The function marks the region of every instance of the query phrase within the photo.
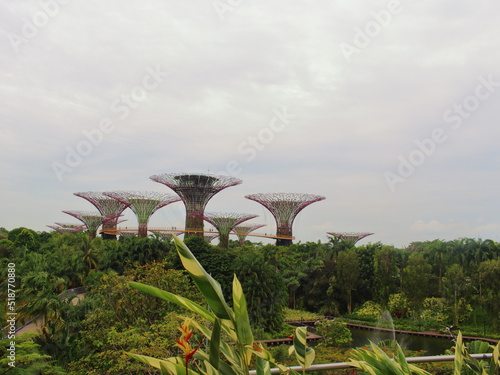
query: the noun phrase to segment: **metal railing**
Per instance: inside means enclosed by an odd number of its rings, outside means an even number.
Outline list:
[[[312,365],[304,370],[307,372],[322,371],[340,369],[355,368],[347,362],[338,362],[340,363],[320,364],[316,365]],[[413,357],[407,357],[406,359],[408,363],[440,362],[453,361],[456,357],[453,355],[445,355],[441,356],[435,356]],[[475,354],[469,355],[473,358],[478,359],[488,359],[492,358],[493,354],[491,352],[486,354]],[[302,367],[298,366],[290,366],[289,368],[298,372],[302,372]],[[272,374],[280,374],[280,368],[272,368],[271,371]],[[249,371],[249,375],[256,375],[256,370]]]

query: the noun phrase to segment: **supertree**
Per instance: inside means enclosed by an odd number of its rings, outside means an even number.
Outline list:
[[[137,237],[138,233],[137,231],[119,231],[119,235],[124,238]]]
[[[276,241],[276,245],[281,246],[290,246],[292,243],[292,227],[294,219],[301,210],[307,206],[315,202],[320,201],[325,199],[325,197],[319,195],[299,193],[260,193],[247,195],[244,197],[255,201],[261,204],[269,210],[275,218],[277,226]]]
[[[133,191],[114,191],[112,192],[103,192],[104,195],[115,199],[129,206],[135,214],[137,218],[139,227],[138,232],[138,237],[147,237],[147,228],[148,222],[152,214],[156,212],[159,209],[169,204],[180,201],[179,197],[174,195],[150,191],[145,192]]]
[[[208,243],[211,243],[211,241],[220,236],[219,235],[218,233],[216,234],[206,234],[203,236],[204,240]]]
[[[105,195],[101,192],[87,191],[89,192],[80,192],[74,193],[74,195],[85,199],[95,206],[100,213],[107,218],[113,218],[104,222],[103,225],[102,237],[105,239],[116,239],[116,228],[118,224],[118,219],[128,206],[129,205],[118,200]]]
[[[47,227],[51,228],[60,233],[74,233],[85,230],[85,225],[78,224],[60,223],[55,223],[55,225],[47,225]]]
[[[360,240],[364,238],[373,234],[375,233],[361,232],[327,232],[327,234],[339,239],[339,240],[344,241],[348,241],[352,243],[354,245]]]
[[[216,228],[219,234],[219,246],[223,248],[228,248],[229,244],[229,234],[234,227],[239,224],[247,220],[257,217],[258,215],[249,214],[241,213],[207,213],[203,215],[195,214],[197,215],[211,224]]]
[[[240,246],[244,245],[245,240],[249,233],[250,233],[260,228],[265,226],[266,224],[245,224],[241,225],[238,225],[233,228],[233,232],[237,235],[239,242]]]
[[[202,174],[178,173],[166,173],[164,174],[154,175],[150,177],[153,181],[161,183],[167,186],[178,194],[182,199],[186,208],[185,237],[192,235],[196,235],[203,236],[204,224],[202,217],[208,202],[213,196],[225,188],[241,184],[242,180],[229,176]]]
[[[103,223],[103,220],[108,220],[105,216],[100,214],[99,212],[87,211],[61,211],[76,218],[84,223],[87,229],[90,238],[95,238],[97,234],[98,227]]]
[[[162,230],[151,230],[149,231],[155,235],[155,236],[163,241],[171,241],[174,235],[178,236],[184,233],[185,232],[180,231],[173,233],[175,232],[171,232]]]

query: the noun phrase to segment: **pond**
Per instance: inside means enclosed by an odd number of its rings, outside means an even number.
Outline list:
[[[406,334],[377,331],[350,327],[353,339],[353,347],[360,347],[369,346],[369,340],[376,343],[382,340],[389,339],[396,339],[402,347],[414,351],[424,350],[426,352],[421,354],[421,356],[443,355],[447,349],[450,349],[454,344],[451,339],[434,337],[421,336]]]

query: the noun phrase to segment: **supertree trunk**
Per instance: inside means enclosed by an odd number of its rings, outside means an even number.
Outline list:
[[[148,223],[146,222],[142,222],[144,223],[139,223],[138,230],[138,237],[143,238],[147,237],[148,235]]]

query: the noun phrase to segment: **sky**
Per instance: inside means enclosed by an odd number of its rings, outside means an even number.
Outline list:
[[[96,211],[92,205],[72,193],[86,191],[134,190],[173,193],[168,187],[148,179],[154,174],[192,172],[234,176],[244,181],[217,194],[207,205],[207,212],[239,212],[260,215],[250,222],[268,224],[261,232],[275,231],[274,217],[261,205],[243,197],[248,194],[281,192],[318,194],[327,198],[303,209],[293,224],[294,242],[327,241],[327,232],[374,232],[357,244],[380,242],[404,248],[414,241],[449,240],[464,237],[500,240],[499,190],[500,88],[500,3],[486,0],[292,1],[207,0],[134,2],[127,0],[0,0],[0,226],[9,230],[23,226],[42,232],[55,222],[77,222],[62,210]],[[151,219],[150,227],[183,226],[185,211],[181,201],[158,210]],[[136,226],[136,218],[127,210],[127,227]]]

